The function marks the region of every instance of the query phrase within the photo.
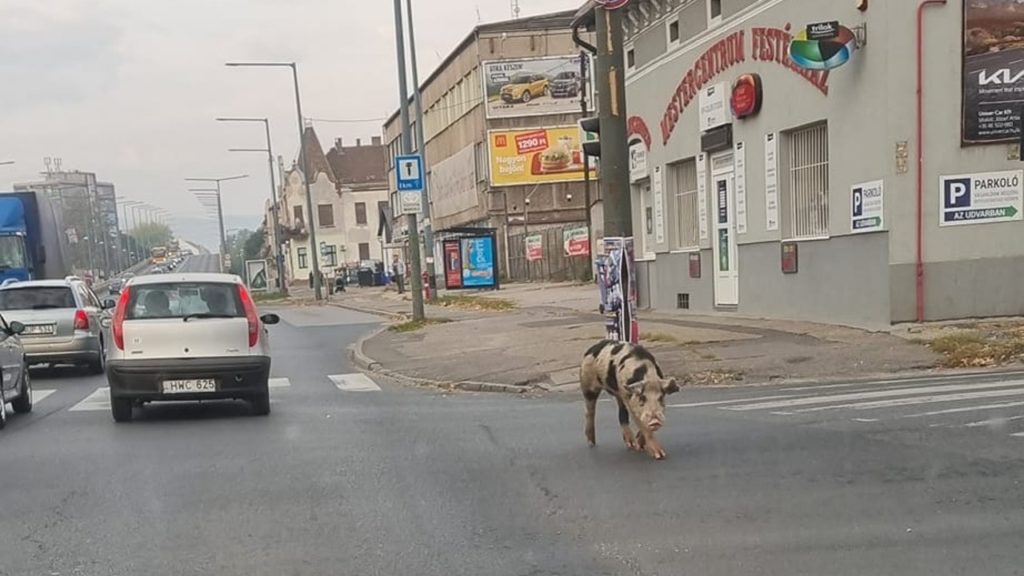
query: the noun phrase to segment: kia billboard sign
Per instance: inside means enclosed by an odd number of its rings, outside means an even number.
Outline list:
[[[962,143],[967,144],[981,144],[1016,141],[1020,136],[1022,97],[1024,93],[1024,27],[1021,22],[1020,3],[1016,0],[964,0],[962,130]]]

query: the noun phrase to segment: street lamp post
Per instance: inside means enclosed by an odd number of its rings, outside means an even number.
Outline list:
[[[220,267],[223,272],[223,263],[226,252],[225,232],[221,196],[221,182],[248,178],[248,175],[238,175],[224,178],[185,178],[186,181],[193,182],[210,182],[215,183],[216,188],[212,190],[208,189],[195,189],[190,191],[197,192],[215,192],[219,224],[220,242]]]
[[[317,249],[316,229],[313,208],[313,203],[310,185],[309,167],[305,158],[304,133],[304,124],[297,71],[297,64],[293,62],[228,62],[225,66],[234,67],[290,67],[292,72],[299,133],[299,158],[303,176],[308,216],[307,223],[309,234],[309,241],[313,270],[313,281],[315,297],[318,302],[323,299],[319,262],[319,256]]]
[[[284,259],[281,248],[282,240],[277,190],[274,174],[274,158],[272,150],[272,142],[270,133],[269,120],[265,118],[223,117],[215,119],[220,122],[262,122],[265,128],[266,142],[266,149],[252,149],[242,148],[228,149],[233,152],[265,152],[268,157],[268,162],[270,182],[273,224],[271,239],[274,249],[274,256],[278,274],[279,289],[287,295],[287,283],[285,282]]]
[[[127,229],[127,233],[124,236],[125,247],[129,253],[129,265],[124,267],[127,269],[138,262],[137,249],[137,243],[131,235],[131,231],[135,228],[134,210],[132,210],[131,226]],[[137,201],[125,200],[118,202],[122,208],[122,218],[127,228],[129,225],[129,209],[139,204]]]

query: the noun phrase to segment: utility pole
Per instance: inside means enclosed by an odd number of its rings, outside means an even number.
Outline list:
[[[628,158],[626,121],[627,117],[624,80],[624,54],[622,20],[622,10],[596,6],[595,11],[597,47],[597,58],[595,86],[600,86],[601,97],[599,103],[601,151],[601,179],[603,187],[604,236],[609,237],[629,237],[633,236],[628,168]]]
[[[592,237],[591,191],[590,166],[590,160],[585,149],[581,144],[584,167],[584,199],[586,212],[585,216],[586,226],[588,237],[588,246],[593,244]],[[581,118],[587,118],[589,115],[589,110],[587,97],[589,57],[585,51],[581,50],[579,55],[580,61],[580,94]],[[593,247],[590,247],[591,256],[593,254]]]
[[[422,97],[419,82],[412,5],[412,0],[407,0],[407,8],[409,24],[409,37],[413,87],[416,105],[416,145],[418,153],[423,157],[424,167],[424,172],[428,172],[424,138],[424,117]],[[424,236],[425,258],[428,278],[434,288],[436,284],[433,231],[431,217],[431,209],[429,189],[429,183],[424,173],[424,187],[422,194],[422,203]],[[436,299],[437,290],[433,289],[429,292],[431,301]]]
[[[409,104],[409,95],[406,76],[406,69],[405,48],[401,0],[394,0],[394,8],[397,58],[400,96],[400,110],[402,131],[401,136],[401,142],[403,154],[411,154],[412,144]],[[421,279],[420,250],[417,214],[407,214],[406,219],[411,265],[411,271],[409,283],[413,301],[413,320],[423,320],[425,316]]]

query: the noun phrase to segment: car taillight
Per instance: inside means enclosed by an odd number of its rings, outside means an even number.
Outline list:
[[[120,350],[124,350],[124,322],[129,299],[131,288],[127,286],[121,293],[112,318],[111,326],[111,330],[115,345]]]
[[[83,310],[80,309],[75,312],[73,328],[77,331],[88,331],[90,327],[89,320],[87,313]]]
[[[247,320],[248,326],[249,347],[254,347],[259,341],[260,322],[254,304],[248,291],[244,286],[238,285],[239,294]]]

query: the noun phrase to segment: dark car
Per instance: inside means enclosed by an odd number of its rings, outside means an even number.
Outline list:
[[[577,97],[580,91],[580,81],[579,76],[576,72],[570,71],[563,71],[556,75],[550,82],[550,91],[552,97],[556,98]]]

